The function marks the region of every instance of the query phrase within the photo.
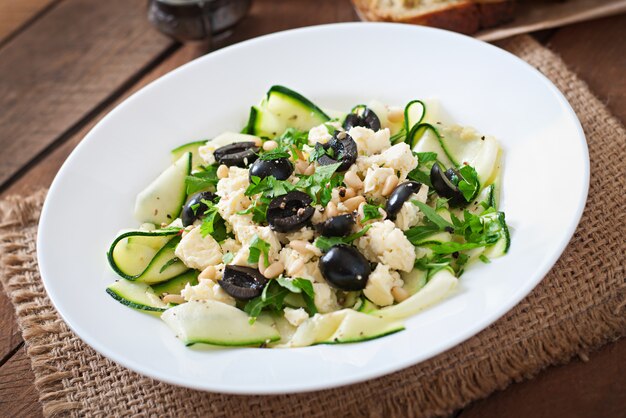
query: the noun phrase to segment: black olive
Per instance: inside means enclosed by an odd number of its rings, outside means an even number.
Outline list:
[[[381,126],[380,120],[377,116],[372,110],[368,108],[363,106],[359,106],[354,110],[358,113],[351,113],[347,115],[345,119],[343,124],[343,128],[347,131],[353,127],[359,126],[368,128],[374,131],[380,130]]]
[[[319,267],[322,274],[329,284],[339,289],[347,291],[353,291],[365,289],[371,270],[370,264],[360,252],[352,246],[341,244],[333,247],[322,256],[319,261]]]
[[[288,179],[294,170],[292,163],[286,158],[279,158],[272,160],[266,160],[258,159],[250,166],[249,173],[250,177],[255,176],[259,177],[262,179],[269,176],[272,176],[279,180],[284,180]]]
[[[308,194],[300,191],[293,191],[275,198],[269,203],[266,216],[268,223],[272,229],[281,232],[292,232],[300,229],[308,224],[316,209],[311,206],[312,200]]]
[[[358,155],[357,146],[354,140],[346,133],[342,131],[338,131],[326,144],[317,143],[315,146],[316,150],[324,149],[326,153],[318,158],[317,161],[322,166],[334,164],[341,162],[341,164],[336,171],[341,172],[347,171],[352,164],[356,161]]]
[[[391,220],[395,220],[396,216],[400,211],[403,205],[413,193],[417,193],[421,187],[421,183],[413,181],[408,181],[397,185],[388,198],[385,208],[385,212],[387,213],[387,218]]]
[[[268,281],[257,269],[241,266],[231,265],[227,265],[224,270],[223,278],[217,282],[226,293],[236,299],[241,300],[249,300],[261,295],[262,292]]]
[[[332,217],[328,219],[324,222],[318,225],[317,227],[321,235],[331,237],[339,237],[346,236],[350,234],[355,223],[355,220],[353,214],[345,214]]]
[[[204,213],[208,208],[206,204],[201,201],[204,200],[212,201],[215,197],[214,193],[206,191],[204,192],[200,192],[193,195],[188,200],[183,207],[181,213],[181,219],[184,227],[191,225],[196,219],[200,219],[204,217]]]
[[[255,143],[251,141],[245,141],[241,142],[236,142],[220,147],[214,151],[214,155],[219,164],[223,164],[227,166],[235,166],[245,168],[254,162],[258,157],[259,147],[257,147]]]
[[[462,206],[468,203],[456,184],[461,177],[458,171],[453,168],[450,168],[444,172],[438,162],[432,166],[430,173],[430,179],[434,189],[441,196],[448,199],[448,202],[451,207],[457,207]]]

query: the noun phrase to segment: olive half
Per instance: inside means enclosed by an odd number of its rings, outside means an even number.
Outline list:
[[[203,218],[205,213],[208,208],[206,204],[201,201],[205,200],[212,201],[215,197],[214,193],[208,191],[200,192],[193,195],[188,200],[183,207],[180,216],[184,227],[191,225],[195,220]]]
[[[257,147],[255,143],[251,141],[245,141],[241,142],[235,142],[218,148],[214,151],[214,155],[219,164],[223,164],[227,166],[235,166],[244,168],[250,165],[258,158],[259,147]]]
[[[430,179],[434,189],[441,196],[448,199],[448,202],[451,207],[457,207],[462,206],[468,203],[465,199],[463,194],[459,189],[457,185],[461,176],[459,172],[453,168],[450,168],[444,172],[439,163],[435,163],[432,167],[430,173]]]
[[[225,267],[223,277],[218,283],[227,294],[238,300],[249,300],[261,295],[262,292],[268,281],[257,269],[243,266],[229,265]]]
[[[349,235],[352,231],[352,229],[355,224],[355,220],[353,214],[345,214],[332,217],[328,219],[324,222],[316,226],[321,235],[329,237],[341,237]]]
[[[269,160],[258,159],[250,166],[249,173],[250,177],[255,176],[259,177],[262,179],[269,176],[273,176],[278,180],[284,180],[288,179],[294,170],[292,163],[286,158],[277,158],[279,159]]]
[[[397,185],[388,198],[385,208],[385,212],[387,213],[387,218],[393,221],[396,217],[405,202],[409,199],[411,195],[418,192],[421,187],[421,183],[413,181],[408,181]]]
[[[352,164],[355,163],[358,155],[357,146],[354,140],[346,132],[338,131],[326,144],[316,143],[315,148],[319,151],[321,147],[326,152],[316,160],[322,166],[334,164],[341,162],[341,164],[336,171],[341,172],[347,171]]]
[[[370,109],[364,106],[357,106],[353,111],[353,113],[348,114],[345,119],[343,123],[343,128],[347,131],[353,127],[359,126],[368,128],[374,131],[378,131],[381,127],[380,121],[376,114]]]
[[[300,229],[308,224],[316,209],[311,206],[312,200],[308,194],[300,191],[292,191],[284,195],[275,198],[269,203],[266,216],[268,223],[272,229],[281,232],[292,232]]]
[[[356,248],[343,244],[334,246],[319,259],[319,267],[323,276],[329,284],[339,289],[347,291],[353,291],[365,289],[371,270],[370,264],[360,252]]]

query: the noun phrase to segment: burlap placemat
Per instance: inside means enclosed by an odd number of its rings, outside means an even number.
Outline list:
[[[45,192],[24,198],[14,197],[0,203],[0,278],[15,307],[35,376],[45,415],[96,416],[138,415],[143,416],[314,416],[430,416],[446,414],[513,382],[529,378],[548,365],[566,362],[626,333],[626,292],[624,258],[626,251],[624,223],[626,179],[624,173],[626,130],[556,56],[526,35],[503,42],[502,46],[538,68],[560,88],[577,112],[587,135],[591,160],[591,188],[585,213],[572,241],[554,268],[528,297],[492,326],[460,345],[430,360],[388,376],[337,390],[283,396],[237,396],[198,392],[160,383],[125,369],[98,355],[70,331],[55,311],[43,288],[37,269],[35,242],[37,221]]]

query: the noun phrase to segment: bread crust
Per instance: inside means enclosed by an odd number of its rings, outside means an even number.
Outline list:
[[[510,0],[500,0],[476,3],[472,1],[454,4],[444,8],[424,13],[407,14],[399,16],[388,13],[371,6],[371,0],[352,0],[358,10],[367,20],[376,21],[381,21],[416,24],[435,27],[471,35],[481,29],[495,26],[508,21],[512,19],[514,14],[514,2]]]

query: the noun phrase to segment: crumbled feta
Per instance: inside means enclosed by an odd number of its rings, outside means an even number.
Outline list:
[[[202,237],[199,227],[195,227],[182,237],[175,250],[175,255],[188,267],[199,270],[203,270],[210,265],[221,263],[222,259],[222,251],[219,245],[215,239],[209,235]]]
[[[369,197],[376,199],[383,198],[381,193],[386,180],[390,175],[394,175],[395,173],[393,168],[382,168],[376,165],[375,165],[367,169],[364,181],[364,194]]]
[[[412,203],[413,199],[422,203],[426,203],[428,196],[429,187],[423,183],[417,194],[412,194],[403,205],[401,209],[398,213],[394,222],[398,228],[404,231],[418,224],[422,220],[424,216],[416,205]]]
[[[222,218],[230,222],[231,218],[237,215],[237,213],[245,210],[251,205],[251,201],[249,197],[244,194],[245,189],[228,194],[228,197],[222,197],[216,205],[218,211]]]
[[[233,306],[236,304],[236,300],[226,293],[223,290],[218,283],[207,279],[201,279],[197,285],[192,286],[188,283],[185,288],[181,292],[181,296],[187,301],[205,301],[209,300],[221,302]]]
[[[225,240],[220,244],[223,254],[229,253],[236,254],[241,248],[241,242],[240,244],[237,240],[230,238],[228,238]]]
[[[309,241],[314,240],[315,232],[312,228],[304,227],[300,229],[300,230],[288,233],[279,233],[278,236],[281,243],[286,244],[294,240]]]
[[[381,154],[370,157],[372,163],[382,166],[389,167],[398,172],[400,181],[405,179],[410,171],[417,167],[417,158],[413,156],[410,146],[405,143],[398,143],[386,150]]]
[[[313,145],[317,143],[325,144],[327,142],[333,137],[329,132],[327,127],[324,123],[314,127],[309,130],[308,137],[309,144]]]
[[[372,223],[370,228],[365,235],[356,241],[357,247],[366,258],[371,261],[386,264],[391,268],[396,270],[409,271],[413,268],[415,257],[415,249],[400,229],[396,228],[394,223],[389,220]]]
[[[314,302],[317,309],[320,313],[326,313],[334,311],[339,309],[340,307],[337,302],[336,295],[334,291],[328,284],[324,283],[313,283],[314,292],[315,292]]]
[[[299,273],[299,277],[301,277],[317,283],[326,283],[319,268],[319,261],[310,261],[305,263],[304,267]]]
[[[379,131],[375,132],[369,128],[357,126],[352,128],[347,133],[353,138],[357,145],[358,153],[361,155],[368,155],[378,154],[391,147],[390,138],[390,132],[388,128],[380,129]]]
[[[222,218],[230,222],[230,217],[235,215],[240,211],[247,209],[251,204],[250,198],[245,195],[245,191],[249,184],[248,170],[234,166],[229,168],[229,176],[218,181],[216,194],[221,198],[217,205],[218,210]]]
[[[394,287],[400,287],[404,284],[399,273],[396,271],[390,270],[389,266],[379,263],[370,275],[366,286],[363,292],[367,298],[377,305],[382,306],[393,305],[394,299],[391,290]]]
[[[270,245],[268,256],[271,262],[275,261],[278,257],[279,253],[281,249],[281,245],[278,239],[277,233],[272,230],[269,226],[264,227],[260,226],[250,226],[246,225],[244,226],[235,226],[233,229],[236,237],[243,247],[249,247],[253,240],[255,235],[260,239],[266,242]]]
[[[303,308],[294,309],[287,307],[284,310],[284,316],[287,321],[293,326],[297,327],[310,317]]]

